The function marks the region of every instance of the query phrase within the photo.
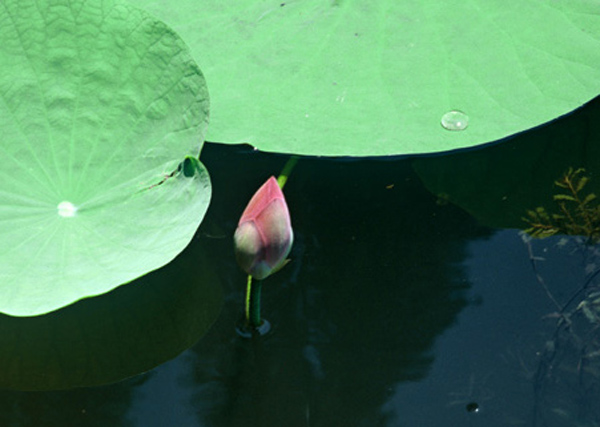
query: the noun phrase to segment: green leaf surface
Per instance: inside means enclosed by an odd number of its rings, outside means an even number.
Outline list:
[[[137,8],[113,0],[7,0],[0,3],[0,129],[3,135],[0,150],[0,242],[0,311],[12,315],[25,316],[46,313],[85,297],[101,294],[169,262],[189,243],[208,206],[210,195],[210,183],[207,172],[197,160],[207,122],[208,97],[204,78],[181,39],[168,27]]]
[[[207,139],[214,142],[235,143],[246,142],[266,151],[333,156],[342,155],[363,156],[437,152],[468,147],[496,140],[541,124],[569,112],[600,93],[600,15],[596,0],[549,1],[545,0],[471,0],[467,1],[411,0],[356,1],[340,0],[257,0],[237,2],[182,0],[130,0],[172,25],[187,42],[205,74],[212,94],[211,123]],[[469,124],[463,131],[447,131],[441,124],[443,115],[454,110],[465,112]]]

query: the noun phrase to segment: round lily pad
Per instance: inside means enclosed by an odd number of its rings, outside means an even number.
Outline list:
[[[2,138],[0,149],[0,242],[0,311],[15,316],[41,315],[83,298],[105,293],[169,262],[189,243],[207,208],[210,197],[210,182],[205,168],[197,161],[207,124],[208,98],[205,80],[183,41],[166,25],[138,9],[118,0],[5,0],[0,7],[0,127]]]

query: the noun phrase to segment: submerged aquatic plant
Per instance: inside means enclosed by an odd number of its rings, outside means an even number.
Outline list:
[[[573,425],[587,425],[578,423],[582,420],[600,420],[600,413],[586,404],[590,400],[585,397],[592,390],[600,390],[600,284],[598,280],[600,273],[600,250],[597,245],[600,241],[600,206],[596,194],[588,190],[590,179],[583,168],[569,168],[560,179],[554,183],[558,190],[553,197],[557,209],[550,211],[541,206],[527,212],[527,217],[523,218],[530,226],[523,236],[537,280],[557,309],[544,318],[556,320],[554,331],[539,354],[539,362],[533,376],[533,383],[536,394],[534,421],[544,423],[547,417],[554,419],[558,416],[567,420]],[[569,282],[570,296],[553,292],[537,267],[545,258],[534,255],[532,237],[545,238],[558,234],[573,236],[561,238],[554,247],[559,248],[574,245],[575,250],[569,253],[581,253],[585,268],[584,281],[577,286]],[[545,409],[544,401],[554,393],[561,396],[560,406]],[[572,393],[564,393],[565,388],[571,388]]]
[[[548,336],[543,347],[536,351],[536,365],[530,375],[535,394],[534,417],[533,425],[545,425],[550,420],[554,420],[559,417],[569,421],[570,425],[597,425],[586,423],[600,421],[600,412],[597,405],[589,405],[590,402],[596,401],[600,390],[600,281],[600,251],[597,244],[592,244],[587,236],[565,237],[558,239],[556,244],[544,245],[544,253],[551,248],[566,252],[570,255],[581,254],[585,273],[581,282],[577,283],[578,274],[572,274],[568,283],[562,283],[559,292],[547,283],[539,265],[545,262],[545,258],[534,254],[534,240],[523,233],[523,239],[528,249],[531,263],[537,280],[555,306],[555,310],[543,317],[554,322],[553,332]],[[552,407],[548,407],[548,402],[557,402]],[[567,269],[572,265],[566,262]]]
[[[596,194],[588,190],[590,179],[583,168],[569,168],[560,179],[554,183],[558,190],[553,199],[557,208],[551,212],[542,207],[527,211],[527,217],[523,218],[530,226],[522,237],[528,249],[530,260],[538,282],[557,309],[545,317],[556,321],[553,333],[539,353],[539,362],[533,376],[533,383],[536,394],[534,424],[546,422],[546,418],[561,417],[572,425],[597,425],[595,421],[600,421],[600,412],[588,405],[588,394],[600,391],[600,284],[597,279],[600,275],[600,250],[598,246],[600,239],[600,206]],[[545,259],[534,254],[532,237],[546,238],[557,234],[572,236],[562,238],[552,247],[561,248],[574,245],[571,254],[578,253],[582,254],[585,271],[583,282],[576,286],[569,282],[571,295],[558,294],[550,289],[538,267]],[[560,396],[560,406],[545,409],[544,401],[553,393]],[[564,393],[567,388],[573,392]],[[587,424],[591,419],[594,424]]]
[[[549,212],[542,206],[527,211],[527,217],[522,219],[531,225],[524,231],[536,238],[545,238],[556,234],[579,235],[587,237],[590,242],[597,243],[600,239],[600,205],[595,194],[584,190],[590,179],[585,173],[585,168],[569,168],[560,179],[554,183],[560,190],[552,197],[557,206],[557,211]]]

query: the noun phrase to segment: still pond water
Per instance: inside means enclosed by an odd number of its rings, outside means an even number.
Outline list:
[[[53,326],[43,333],[49,336],[48,352],[82,341],[93,350],[94,341],[102,337],[98,350],[83,351],[76,359],[48,357],[48,370],[68,377],[81,360],[95,360],[94,374],[79,372],[79,384],[104,382],[102,369],[119,371],[111,365],[136,360],[150,351],[145,347],[128,348],[127,352],[109,360],[99,352],[118,347],[125,341],[154,340],[153,347],[165,350],[156,360],[171,359],[144,373],[107,385],[80,387],[73,390],[15,391],[15,378],[25,375],[25,362],[0,354],[5,371],[0,393],[0,426],[167,426],[227,427],[234,426],[286,427],[600,426],[600,253],[593,240],[573,234],[558,234],[546,239],[529,239],[523,232],[527,211],[543,206],[550,215],[561,208],[552,198],[562,190],[553,183],[570,168],[585,168],[581,175],[591,179],[578,194],[600,193],[600,101],[541,128],[480,149],[431,157],[356,159],[300,159],[285,189],[296,237],[289,265],[263,283],[263,316],[272,323],[270,334],[251,340],[240,338],[234,331],[243,311],[245,277],[233,260],[232,235],[248,197],[271,175],[277,175],[287,159],[282,156],[259,153],[245,147],[206,146],[201,157],[211,173],[215,190],[210,211],[189,248],[177,259],[183,264],[192,266],[183,276],[158,272],[152,276],[166,286],[153,293],[166,306],[174,299],[165,295],[181,283],[191,283],[200,293],[174,324],[195,324],[180,335],[191,341],[183,347],[164,349],[174,344],[166,336],[180,334],[171,331],[160,321],[111,344],[111,335],[118,334],[119,324],[103,332],[104,322],[95,322],[95,332],[80,334],[69,344],[68,333],[55,331]],[[110,303],[113,312],[135,312],[140,297],[121,302],[119,291]],[[12,345],[27,348],[32,334],[14,334]],[[209,281],[218,289],[207,291],[195,281]],[[189,292],[172,291],[181,303]],[[575,204],[572,230],[580,219]],[[90,312],[87,300],[76,304]],[[1,319],[0,330],[12,319]],[[69,320],[69,325],[78,324],[78,317]],[[198,253],[204,253],[202,262],[197,261]]]

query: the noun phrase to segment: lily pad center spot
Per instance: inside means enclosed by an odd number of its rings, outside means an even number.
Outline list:
[[[71,217],[75,216],[77,209],[77,207],[72,203],[68,201],[63,201],[58,204],[57,209],[58,211],[58,215],[62,217]]]

